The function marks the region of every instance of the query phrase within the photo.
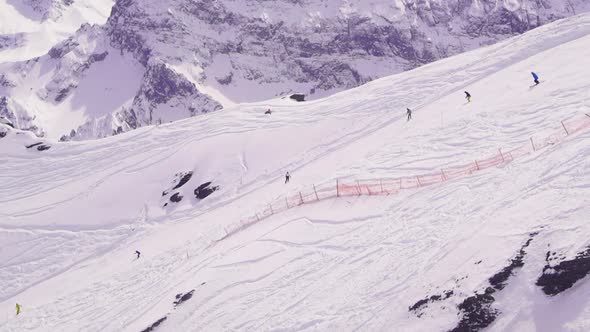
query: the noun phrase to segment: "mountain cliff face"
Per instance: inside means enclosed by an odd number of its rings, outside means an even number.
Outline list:
[[[261,100],[298,91],[315,98],[360,85],[373,79],[410,69],[458,53],[496,42],[555,20],[589,10],[590,3],[583,0],[419,0],[412,1],[312,0],[251,1],[237,0],[117,0],[105,26],[84,26],[71,38],[54,47],[47,55],[21,63],[0,65],[0,74],[8,83],[0,91],[10,102],[3,113],[19,126],[45,127],[41,110],[46,104],[57,112],[78,113],[76,122],[68,120],[50,126],[49,135],[69,139],[101,137],[155,123],[170,121],[220,109],[233,103]],[[94,99],[88,91],[80,97],[79,86],[96,87],[96,66],[114,81],[125,82],[125,86]],[[21,124],[19,112],[25,112],[32,123]],[[105,100],[118,100],[102,107],[90,103],[101,103]],[[29,89],[35,93],[35,100],[22,92]],[[51,79],[37,79],[47,72],[51,71]],[[107,91],[108,83],[99,85]]]

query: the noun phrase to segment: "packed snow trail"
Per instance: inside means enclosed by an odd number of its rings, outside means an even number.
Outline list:
[[[498,294],[496,304],[502,311],[495,324],[528,331],[543,325],[557,308],[578,305],[566,319],[555,319],[551,326],[563,330],[582,330],[589,325],[590,307],[575,291],[588,291],[586,278],[552,302],[534,285],[544,266],[548,247],[569,260],[588,245],[589,132],[579,133],[562,144],[503,167],[421,190],[407,191],[391,197],[348,197],[286,211],[214,245],[225,227],[258,211],[258,206],[287,192],[337,178],[378,178],[420,174],[496,152],[498,147],[524,145],[533,133],[553,132],[556,123],[590,112],[588,68],[582,65],[590,55],[590,17],[583,15],[549,25],[503,43],[454,57],[314,102],[300,103],[282,100],[236,106],[228,110],[92,142],[61,144],[49,141],[52,149],[41,152],[22,147],[40,140],[11,130],[0,142],[0,234],[15,249],[0,249],[0,330],[137,331],[168,315],[158,330],[392,330],[448,330],[457,325],[459,302],[487,286],[487,278],[501,270],[532,232],[540,232],[527,250],[524,266],[509,281],[507,288]],[[169,189],[176,173],[194,171],[192,179],[179,190],[184,199],[163,209],[162,191]],[[430,303],[419,317],[407,309],[418,300],[449,289],[455,294],[444,302]],[[193,189],[209,180],[222,188],[200,202],[194,198]],[[529,90],[531,67],[549,81]],[[174,308],[175,295],[195,289],[193,298]],[[472,104],[464,106],[462,91],[468,89],[473,95]],[[415,108],[412,122],[405,122],[405,107]],[[21,316],[13,317],[15,301],[23,305]],[[289,186],[283,183],[286,170],[293,174]],[[270,106],[274,111],[270,118],[262,113]],[[69,236],[61,247],[59,237]]]
[[[440,168],[438,173],[417,174],[400,178],[383,178],[338,180],[334,182],[315,185],[309,188],[280,197],[268,203],[266,208],[234,224],[224,228],[225,235],[217,241],[221,241],[232,235],[265,219],[289,209],[296,208],[304,204],[313,203],[328,199],[332,199],[349,196],[359,196],[363,195],[374,196],[398,194],[401,190],[416,189],[472,175],[473,173],[493,167],[503,166],[519,158],[524,157],[532,153],[540,153],[544,148],[558,144],[565,140],[571,135],[577,134],[590,128],[590,114],[584,114],[578,118],[569,121],[568,125],[561,121],[562,128],[547,137],[531,137],[530,142],[520,147],[502,152],[499,148],[498,152],[489,158],[476,160],[474,162],[462,165],[453,165],[446,168]]]

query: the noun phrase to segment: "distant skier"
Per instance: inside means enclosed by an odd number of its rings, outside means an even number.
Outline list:
[[[468,104],[471,100],[471,96],[469,92],[465,91],[464,92],[466,95],[465,99],[466,98],[468,102]]]
[[[531,72],[531,74],[533,77],[535,85],[538,85],[540,83],[539,78],[539,77],[535,72]]]
[[[412,113],[411,109],[407,108],[407,121],[410,121],[412,118]]]
[[[270,108],[264,113],[270,115],[272,114],[270,113],[272,113]]]
[[[21,311],[21,307],[20,304],[16,303],[16,315],[19,315]]]
[[[136,250],[135,254],[137,255],[137,259],[139,259],[141,254],[140,252]]]
[[[289,172],[287,172],[285,176],[285,184],[286,184],[290,181],[290,177],[291,177]]]

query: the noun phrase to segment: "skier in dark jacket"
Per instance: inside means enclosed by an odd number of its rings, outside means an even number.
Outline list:
[[[531,72],[532,77],[533,76],[534,82],[537,86],[540,83],[539,78],[539,77],[535,72]]]
[[[290,181],[290,177],[291,177],[289,172],[287,172],[285,176],[285,184],[286,184]]]
[[[469,103],[471,100],[471,96],[469,92],[465,91],[464,92],[466,95],[466,97],[465,97]]]
[[[407,108],[407,121],[411,120],[412,118],[412,113],[411,109]]]
[[[270,108],[264,113],[270,115],[272,113]]]
[[[137,259],[140,258],[141,253],[140,252],[136,250],[136,252],[135,252],[137,256]]]

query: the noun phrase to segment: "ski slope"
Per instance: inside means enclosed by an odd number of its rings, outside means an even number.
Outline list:
[[[582,15],[550,24],[504,42],[447,59],[322,99],[299,104],[286,99],[232,106],[222,111],[164,125],[148,127],[96,141],[62,143],[43,141],[51,149],[43,151],[23,147],[42,141],[28,133],[5,129],[0,148],[0,331],[141,331],[166,316],[156,331],[353,331],[446,331],[457,327],[466,315],[460,304],[490,287],[490,280],[522,252],[522,262],[494,292],[489,310],[498,311],[488,329],[496,331],[585,331],[590,329],[590,283],[587,276],[551,298],[536,283],[551,255],[554,263],[573,259],[589,245],[590,131],[581,131],[558,144],[505,165],[445,183],[382,197],[347,197],[294,208],[261,221],[227,238],[224,228],[263,209],[275,198],[317,184],[344,179],[388,178],[427,173],[487,156],[501,148],[512,149],[560,128],[560,122],[590,114],[590,69],[585,65],[590,54],[590,15]],[[220,189],[201,201],[195,198],[193,190],[209,180]],[[175,190],[180,173],[194,172],[189,181]],[[191,298],[175,306],[176,295],[194,290]],[[531,70],[538,72],[543,83],[532,88]],[[184,196],[180,203],[172,203],[164,191]],[[413,120],[406,122],[405,107],[414,109]],[[418,305],[420,300],[442,294],[441,299]],[[472,93],[472,103],[465,103],[463,90]],[[286,170],[293,174],[289,184],[283,183]],[[22,314],[15,316],[15,303],[22,304]],[[269,106],[274,114],[263,115]],[[143,254],[136,260],[134,250]]]

